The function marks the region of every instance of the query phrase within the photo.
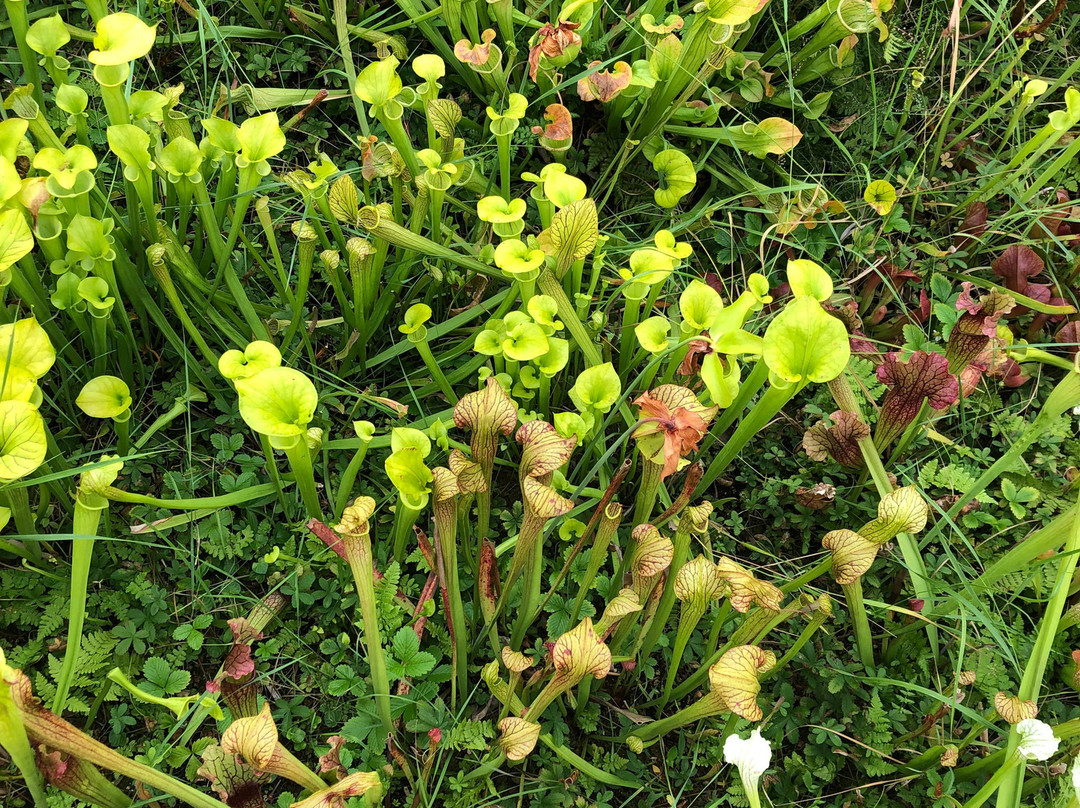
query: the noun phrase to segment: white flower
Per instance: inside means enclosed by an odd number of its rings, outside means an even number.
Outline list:
[[[1074,790],[1076,793],[1076,798],[1080,801],[1080,757],[1075,759],[1071,768],[1071,779]]]
[[[769,767],[771,759],[771,748],[769,742],[762,737],[760,731],[755,729],[745,741],[737,735],[729,735],[722,750],[726,763],[737,766],[745,793],[756,797],[760,778]]]
[[[1049,725],[1037,719],[1020,720],[1015,726],[1020,738],[1017,753],[1024,759],[1034,761],[1044,761],[1057,752],[1060,742]]]

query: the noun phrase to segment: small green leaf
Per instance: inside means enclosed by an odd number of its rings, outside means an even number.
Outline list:
[[[285,134],[280,127],[277,112],[269,112],[262,115],[249,118],[240,125],[237,136],[240,147],[236,160],[239,168],[253,166],[260,175],[265,176],[270,172],[268,160],[282,151],[286,144]]]
[[[430,493],[430,487],[433,477],[432,472],[424,465],[422,451],[415,446],[407,446],[394,452],[385,459],[384,468],[388,477],[397,490],[402,502],[413,511],[420,511],[427,505]]]
[[[509,358],[523,362],[536,359],[546,354],[549,349],[549,341],[542,327],[532,322],[523,322],[508,331],[507,338],[503,340],[501,348],[503,353]]]
[[[90,380],[82,389],[76,401],[80,409],[88,416],[101,419],[115,419],[129,412],[132,400],[128,386],[121,378],[108,375],[102,375]]]
[[[526,275],[533,273],[541,267],[546,259],[546,255],[542,250],[531,248],[524,242],[518,239],[505,239],[495,249],[494,260],[497,267],[511,275]]]
[[[640,345],[651,354],[661,353],[669,347],[669,335],[671,328],[671,324],[667,317],[657,315],[644,320],[635,327],[635,335]]]
[[[399,332],[407,335],[419,332],[419,330],[425,328],[425,323],[432,317],[432,309],[427,305],[422,303],[418,303],[411,306],[405,313],[403,323],[398,328]]]
[[[133,183],[152,172],[155,167],[150,154],[150,137],[143,129],[130,124],[108,126],[107,137],[110,150],[119,158],[124,167],[124,176]]]
[[[892,184],[884,180],[876,180],[869,183],[863,192],[863,197],[867,204],[881,216],[886,216],[892,209],[897,201],[897,192]]]
[[[395,452],[411,447],[419,450],[423,458],[427,458],[431,451],[431,443],[429,438],[422,430],[406,427],[394,427],[391,432],[391,449]]]
[[[280,366],[282,357],[276,346],[269,342],[260,340],[251,342],[242,352],[236,349],[229,350],[222,354],[218,362],[218,370],[225,378],[233,381],[252,377],[264,370]]]

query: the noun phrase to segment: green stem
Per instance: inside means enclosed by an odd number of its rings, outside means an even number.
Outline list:
[[[705,489],[724,472],[750,440],[754,438],[798,391],[800,387],[795,384],[785,387],[779,387],[771,384],[754,406],[740,422],[738,427],[719,453],[710,464],[700,483],[700,489]]]
[[[352,493],[356,478],[363,463],[370,445],[370,441],[366,441],[356,450],[340,480],[334,510],[335,519],[340,519],[342,513],[349,503]]]
[[[636,526],[650,521],[655,505],[657,495],[662,479],[663,466],[653,462],[641,454],[641,478],[637,496],[635,502],[632,524]],[[624,556],[629,557],[633,547],[629,547]]]
[[[1027,662],[1017,696],[1023,700],[1037,701],[1063,612],[1065,608],[1071,583],[1080,555],[1080,502],[1073,507],[1071,532],[1060,558],[1058,572],[1052,593],[1041,621],[1035,643]],[[1024,767],[1018,767],[1010,772],[1001,784],[998,799],[998,808],[1012,808],[1019,805],[1024,775]],[[1011,729],[1008,746],[1009,754],[1014,752],[1019,741],[1019,737],[1014,725]]]
[[[435,381],[446,397],[450,404],[457,404],[458,398],[438,363],[433,355],[425,334],[424,338],[413,343]]]
[[[347,18],[348,14],[347,10],[348,4],[347,0],[333,0],[333,10],[335,29],[340,53],[349,88],[355,88],[357,76],[351,48],[351,40]],[[366,138],[369,134],[369,128],[367,116],[364,110],[363,104],[355,92],[350,92],[354,109],[361,132]]]
[[[35,522],[33,511],[30,507],[28,489],[22,486],[17,487],[10,487],[0,490],[0,498],[11,511],[18,532],[25,536],[36,536],[38,532]],[[26,543],[28,552],[36,559],[40,559],[40,552],[36,541]]]
[[[106,317],[91,316],[91,341],[94,352],[93,367],[95,375],[102,375],[105,370],[105,363],[108,355],[107,332],[107,321]]]
[[[720,633],[731,611],[730,600],[725,599],[721,604],[714,618],[709,634],[705,649],[708,654],[713,654],[718,646]]]
[[[4,5],[23,67],[24,73],[22,78],[25,84],[33,85],[33,97],[43,113],[45,109],[45,104],[43,92],[40,83],[40,75],[38,61],[38,56],[28,44],[27,35],[29,24],[27,9],[29,3],[25,0],[4,0]]]
[[[963,808],[980,808],[994,793],[1002,783],[1005,778],[1019,766],[1021,760],[1014,755],[1008,758],[1005,763],[1001,765],[995,773],[980,789],[971,799],[964,803]]]
[[[579,590],[572,609],[569,624],[573,626],[577,625],[579,614],[585,599],[592,586],[597,574],[609,556],[609,549],[621,521],[623,510],[621,506],[616,503],[607,506],[595,534],[585,573],[578,583]]]
[[[299,436],[291,445],[285,448],[285,452],[302,498],[308,518],[314,518],[321,521],[324,519],[316,487],[310,449],[304,436]]]
[[[281,348],[283,352],[287,349],[298,330],[304,326],[303,308],[306,300],[310,283],[315,252],[314,244],[302,241],[299,247],[299,263],[296,287],[293,297],[290,323],[281,343]]]
[[[5,690],[0,696],[0,747],[6,751],[20,773],[32,797],[34,808],[49,808],[41,773],[37,767],[34,753],[31,747],[21,718],[17,709],[10,699],[7,682],[0,682],[0,686]],[[0,666],[5,665],[3,658],[0,654]]]
[[[117,449],[119,456],[126,457],[130,452],[130,440],[129,431],[131,414],[129,409],[122,417],[113,419],[113,424],[117,439]]]
[[[195,343],[206,362],[213,368],[217,367],[218,356],[209,346],[198,328],[191,319],[177,291],[165,262],[165,251],[161,245],[151,245],[147,251],[151,271],[172,307],[188,334]]]
[[[852,583],[841,585],[847,601],[849,615],[854,629],[857,650],[862,663],[868,670],[872,670],[874,663],[874,657],[872,635],[863,599],[861,580],[857,580]]]
[[[632,736],[647,742],[660,737],[668,732],[699,720],[727,712],[726,707],[715,695],[710,693],[671,716],[647,724],[631,733]]]
[[[421,511],[410,508],[399,496],[397,503],[393,525],[393,559],[403,565],[407,556],[408,541],[415,523]]]
[[[511,149],[512,133],[504,135],[496,133],[496,140],[498,152],[500,171],[501,188],[504,199],[508,202],[510,201],[511,163]]]
[[[81,497],[76,497],[73,527],[70,592],[69,619],[66,650],[57,681],[56,692],[50,709],[58,715],[62,714],[76,671],[86,610],[87,587],[94,543],[103,509],[86,506]]]
[[[548,295],[556,301],[559,318],[565,323],[575,343],[585,358],[587,367],[603,364],[603,360],[599,351],[582,323],[579,319],[562,286],[550,270],[544,269],[537,280],[537,284],[542,294]]]
[[[898,533],[895,538],[903,556],[904,564],[908,571],[916,597],[924,601],[924,608],[932,607],[932,592],[929,576],[917,541],[911,533]],[[861,452],[878,494],[882,498],[893,492],[894,487],[889,478],[873,440],[868,437],[858,441]],[[932,648],[936,656],[938,648],[938,635],[937,626],[928,620],[924,625]]]
[[[642,299],[633,299],[624,295],[624,301],[622,321],[619,344],[619,372],[621,377],[625,379],[630,367],[630,361],[633,355],[633,347],[636,340],[635,329],[641,315]]]
[[[357,593],[363,626],[367,658],[372,678],[372,687],[378,715],[386,733],[392,735],[394,731],[390,702],[390,687],[385,656],[380,633],[373,570],[373,561],[370,534],[367,530],[363,534],[346,537],[344,542]]]
[[[469,633],[465,615],[459,573],[457,535],[458,509],[456,498],[452,498],[445,514],[440,511],[440,503],[435,506],[435,518],[442,576],[449,608],[449,621],[452,633],[453,651],[453,665],[455,670],[454,685],[452,695],[452,707],[456,706],[458,697],[464,697],[468,692],[467,670],[469,641]]]
[[[658,705],[658,709],[662,709],[670,699],[672,688],[686,647],[695,629],[705,612],[705,602],[699,603],[688,601],[683,604],[674,645],[665,681],[663,693]]]
[[[176,400],[171,408],[160,416],[146,429],[142,433],[139,438],[134,444],[136,450],[141,449],[149,440],[154,434],[188,411],[188,399],[185,397],[181,397]]]
[[[196,510],[200,509],[234,507],[245,504],[275,492],[274,486],[268,482],[241,490],[209,497],[202,497],[178,499],[163,499],[121,490],[109,485],[102,493],[105,497],[113,501],[177,510]]]
[[[517,616],[511,637],[511,647],[516,650],[520,650],[528,629],[534,621],[540,600],[544,559],[543,554],[543,534],[542,527],[535,539],[527,549],[523,568],[521,598]]]

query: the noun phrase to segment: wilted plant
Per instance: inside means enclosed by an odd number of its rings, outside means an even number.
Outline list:
[[[696,449],[718,408],[704,406],[689,389],[675,385],[663,385],[637,398],[635,403],[639,407],[640,425],[634,433],[642,461],[642,483],[635,503],[634,520],[638,525],[651,519],[657,490],[662,480],[676,472],[685,461],[685,456]]]

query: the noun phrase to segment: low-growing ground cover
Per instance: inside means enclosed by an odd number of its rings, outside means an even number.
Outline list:
[[[5,353],[0,399],[0,802],[15,807],[174,805],[210,807],[751,805],[1065,806],[1078,799],[1077,552],[1080,548],[1077,273],[1080,94],[1075,87],[1077,10],[1067,3],[715,0],[685,6],[406,0],[376,4],[262,2],[59,6],[5,0],[6,85],[0,131],[0,347]]]

